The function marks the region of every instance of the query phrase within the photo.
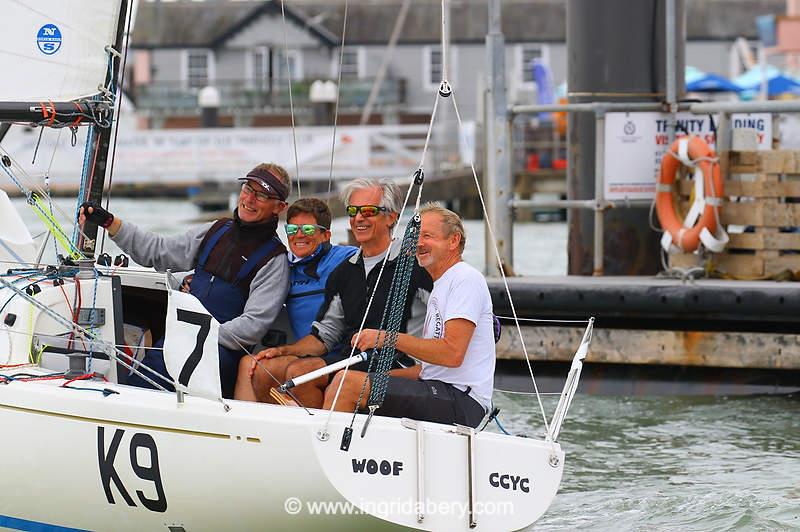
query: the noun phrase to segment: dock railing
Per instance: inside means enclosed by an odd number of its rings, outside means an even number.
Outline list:
[[[603,234],[604,230],[603,211],[613,208],[627,208],[641,206],[649,206],[653,200],[631,199],[620,201],[609,201],[605,199],[605,115],[609,112],[674,112],[685,111],[699,115],[719,113],[716,144],[718,154],[731,149],[730,119],[733,113],[800,113],[800,99],[741,102],[681,102],[671,105],[666,102],[592,102],[537,105],[518,105],[509,107],[507,118],[510,124],[514,117],[520,115],[553,112],[592,112],[595,116],[595,198],[586,200],[568,199],[516,199],[512,197],[508,202],[509,218],[515,208],[536,208],[589,209],[594,211],[594,244],[593,269],[596,275],[602,275],[604,250]],[[674,135],[674,128],[670,128],[670,137]]]

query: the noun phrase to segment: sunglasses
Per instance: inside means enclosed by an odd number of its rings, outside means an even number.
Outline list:
[[[323,232],[329,230],[325,227],[320,225],[310,224],[304,224],[300,225],[296,224],[290,224],[286,223],[285,226],[285,231],[288,236],[292,236],[296,234],[300,231],[307,236],[311,236],[315,234],[319,230]]]
[[[273,196],[271,196],[266,193],[261,191],[257,191],[248,183],[244,183],[242,186],[242,191],[248,194],[253,194],[258,202],[265,203],[272,199],[276,199],[280,200],[280,198]]]
[[[387,211],[386,207],[384,207],[373,205],[347,205],[345,209],[348,216],[350,217],[354,217],[360,212],[362,216],[366,218],[375,216],[382,212]]]

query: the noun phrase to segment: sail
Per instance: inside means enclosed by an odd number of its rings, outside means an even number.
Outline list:
[[[105,47],[114,45],[120,6],[120,2],[89,0],[0,0],[0,11],[3,21],[3,30],[0,34],[0,72],[4,73],[0,89],[0,102],[64,102],[89,97],[98,93],[98,85],[103,85],[109,70],[109,57]]]

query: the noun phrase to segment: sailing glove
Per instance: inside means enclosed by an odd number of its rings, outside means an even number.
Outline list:
[[[82,209],[86,219],[97,225],[107,229],[111,225],[114,220],[114,216],[100,205],[98,202],[92,201],[87,201],[81,205],[81,209]],[[89,208],[93,209],[90,214]]]

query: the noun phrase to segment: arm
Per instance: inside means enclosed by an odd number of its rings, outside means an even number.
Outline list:
[[[312,333],[291,344],[265,349],[256,355],[257,360],[273,358],[280,356],[298,356],[305,355],[320,356],[324,355],[334,348],[340,340],[345,327],[344,313],[340,298],[336,294],[327,307],[320,310],[321,315],[312,325]]]
[[[116,218],[109,228],[110,231],[116,223],[118,226],[114,232],[108,231],[113,241],[136,262],[144,266],[153,267],[158,271],[164,271],[168,269],[179,271],[185,271],[193,269],[202,241],[213,222],[193,227],[185,233],[168,237],[145,231],[130,223],[123,223]]]
[[[475,323],[463,318],[454,318],[445,322],[443,338],[418,338],[409,334],[399,333],[396,346],[397,350],[401,351],[419,360],[432,364],[452,368],[461,366],[476,327]],[[358,347],[363,350],[371,348],[377,344],[382,347],[386,332],[372,329],[365,329],[359,338]]]
[[[289,289],[289,269],[285,256],[281,254],[272,258],[257,272],[250,285],[250,291],[242,315],[220,325],[219,332],[219,343],[228,348],[239,350],[244,346],[249,346],[257,344],[264,333],[274,321],[281,309]]]

